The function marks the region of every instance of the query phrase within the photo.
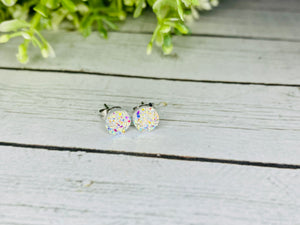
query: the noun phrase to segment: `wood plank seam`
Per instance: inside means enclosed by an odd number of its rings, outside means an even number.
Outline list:
[[[58,73],[75,74],[82,74],[98,76],[112,77],[131,78],[143,79],[154,80],[177,81],[184,82],[207,83],[218,84],[223,84],[244,85],[254,85],[267,86],[288,87],[296,87],[300,88],[300,84],[284,83],[275,83],[253,82],[232,81],[220,80],[209,80],[203,79],[205,80],[185,79],[176,78],[160,77],[142,76],[130,75],[126,75],[110,73],[92,72],[87,71],[63,70],[49,69],[27,68],[22,68],[6,67],[0,66],[0,70],[22,71],[26,71],[45,72],[45,73],[50,72]]]
[[[97,154],[89,154],[82,152],[62,152],[6,147],[0,147],[0,157],[4,163],[0,163],[0,176],[2,184],[0,188],[1,197],[0,204],[0,224],[29,225],[43,225],[64,224],[68,225],[97,224],[131,224],[148,225],[155,224],[190,225],[200,224],[211,225],[215,224],[246,225],[299,225],[300,217],[299,210],[300,200],[299,195],[300,175],[299,170],[280,170],[271,168],[245,167],[231,165],[164,160],[160,159]]]
[[[289,42],[300,42],[300,39],[281,38],[271,37],[260,37],[256,36],[240,35],[218,34],[200,33],[193,33],[186,35],[182,35],[187,38],[190,37],[201,37],[220,38],[236,39],[251,40],[256,40],[261,41],[259,40],[270,41]],[[141,31],[143,32],[133,31],[128,31],[117,30],[113,31],[109,31],[112,33],[132,34],[137,34],[152,35],[153,33],[154,32]]]
[[[107,150],[87,148],[71,147],[56,146],[48,145],[24,144],[25,143],[1,142],[0,141],[0,146],[19,147],[25,148],[46,150],[55,151],[83,152],[88,153],[101,154],[122,155],[139,157],[150,158],[156,158],[173,160],[190,161],[194,161],[212,163],[230,164],[235,165],[246,166],[265,167],[283,169],[300,169],[300,165],[291,164],[273,163],[259,162],[240,160],[236,160],[222,159],[212,158],[198,157],[178,155],[155,153],[132,152],[126,151]]]
[[[27,71],[3,71],[0,76],[1,83],[0,118],[0,140],[5,142],[75,147],[145,153],[179,155],[220,159],[226,159],[300,165],[299,157],[295,157],[299,152],[300,138],[299,127],[300,95],[299,88],[255,86],[174,82],[164,81],[96,76],[77,75],[58,73],[43,73]],[[143,135],[131,128],[124,136],[113,138],[108,135],[99,117],[98,109],[105,103],[122,106],[129,111],[141,101],[168,102],[168,107],[161,108],[160,113],[162,121],[161,125],[156,131]]]
[[[15,49],[20,40],[15,39],[5,45],[1,46],[0,55],[3,59],[0,66],[11,68],[18,68],[23,67],[31,69],[45,69],[96,72],[94,73],[120,74],[126,76],[134,76],[153,77],[175,79],[228,81],[231,82],[252,82],[294,84],[300,85],[299,71],[300,67],[298,62],[299,54],[299,44],[294,42],[283,42],[248,40],[219,38],[197,37],[174,37],[174,46],[177,46],[171,56],[163,56],[159,50],[155,49],[149,57],[145,52],[145,48],[151,35],[135,34],[122,34],[112,33],[109,40],[105,41],[100,39],[95,32],[86,40],[78,34],[62,31],[58,33],[45,32],[45,36],[51,41],[52,45],[59,57],[49,60],[40,59],[40,52],[36,49],[32,49],[31,54],[33,60],[27,65],[21,66],[15,63]],[[70,57],[70,55],[81,55],[87,52],[91,53],[85,57],[82,57],[79,62],[77,57]],[[131,57],[127,58],[130,51]],[[68,40],[67,44],[62,40]]]

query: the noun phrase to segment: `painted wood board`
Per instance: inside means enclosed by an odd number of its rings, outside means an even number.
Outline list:
[[[300,154],[299,150],[300,142],[300,89],[295,87],[277,87],[256,85],[209,84],[205,83],[168,81],[108,76],[98,76],[75,74],[44,72],[0,70],[0,141],[33,144],[88,148],[145,153],[167,154],[225,159],[294,164],[300,164]],[[159,108],[161,124],[154,132],[141,134],[133,127],[122,137],[112,137],[106,131],[98,113],[103,104],[120,105],[129,111],[142,101],[147,102],[166,102],[169,106]]]
[[[266,1],[260,0],[246,0],[242,1],[232,0],[223,0],[225,1],[220,0],[221,4],[223,4],[223,7],[229,8],[234,7],[237,9],[249,9],[259,11],[257,10],[274,11],[282,11],[295,12],[299,12],[300,10],[300,5],[298,0],[285,0],[283,5],[281,0],[270,0]]]
[[[43,224],[150,224],[242,224],[248,225],[273,224],[283,224],[298,225],[300,220],[299,208],[300,204],[300,171],[267,168],[247,167],[218,164],[142,158],[135,157],[63,152],[0,147],[0,183],[0,224],[20,224],[24,225]]]
[[[160,78],[167,79],[179,79],[184,80],[228,82],[242,82],[276,84],[283,84],[300,85],[300,79],[299,73],[300,69],[300,47],[299,43],[291,42],[256,40],[233,39],[204,37],[178,37],[174,38],[175,49],[173,55],[169,56],[165,56],[156,48],[151,56],[146,56],[146,47],[151,35],[143,34],[111,33],[109,40],[101,40],[95,32],[86,40],[79,34],[71,32],[61,31],[57,33],[50,32],[45,35],[51,42],[57,54],[56,58],[46,60],[42,58],[37,50],[31,52],[31,62],[23,67],[17,62],[15,55],[18,41],[16,40],[0,46],[0,56],[1,58],[0,67],[5,68],[23,68],[45,70],[66,71],[79,71],[91,73],[101,73],[117,75]]]
[[[211,11],[203,12],[200,13],[200,18],[194,22],[189,22],[189,19],[186,19],[193,35],[204,35],[247,38],[262,39],[272,39],[281,40],[300,41],[300,3],[296,0],[286,0],[283,5],[282,0],[266,1],[261,1],[245,0],[241,1],[233,0],[223,0],[218,7]],[[147,10],[138,18],[134,20],[130,14],[125,21],[118,24],[120,30],[116,32],[152,33],[156,27],[157,21],[155,15],[151,10]],[[68,23],[64,23],[61,28],[70,29],[74,29],[72,25]]]
[[[193,35],[205,35],[246,38],[263,39],[274,39],[281,40],[300,41],[300,5],[299,1],[288,1],[283,4],[282,1],[269,1],[253,2],[252,0],[234,1],[225,0],[216,8],[212,11],[206,12],[201,12],[199,19],[188,23]],[[125,22],[120,24],[120,32],[152,33],[156,27],[157,21],[154,14],[150,11],[146,11],[143,16],[136,19],[129,17]],[[286,6],[290,8],[285,8]]]

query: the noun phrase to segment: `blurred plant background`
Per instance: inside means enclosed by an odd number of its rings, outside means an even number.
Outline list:
[[[204,10],[209,10],[218,5],[218,0],[1,0],[0,5],[0,32],[5,33],[0,36],[0,43],[6,43],[12,38],[17,37],[21,37],[25,40],[18,47],[17,59],[22,63],[27,63],[29,59],[28,54],[28,48],[30,44],[39,48],[43,57],[46,58],[55,56],[54,51],[50,44],[43,36],[40,31],[45,29],[50,30],[57,30],[60,26],[62,22],[67,21],[85,37],[89,36],[94,29],[97,29],[102,38],[108,38],[108,30],[118,30],[117,22],[125,20],[128,15],[132,15],[135,18],[139,17],[146,8],[151,9],[156,16],[157,20],[157,24],[152,37],[147,47],[147,54],[151,54],[154,43],[161,48],[164,54],[169,54],[173,51],[172,35],[185,35],[190,33],[189,29],[186,25],[186,21],[198,18],[199,11]]]

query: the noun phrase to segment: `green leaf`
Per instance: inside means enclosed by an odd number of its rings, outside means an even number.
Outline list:
[[[25,39],[26,39],[30,40],[32,36],[33,35],[28,32],[21,32],[22,37]]]
[[[182,21],[184,20],[184,14],[183,9],[181,4],[181,0],[176,0],[177,2],[178,13]]]
[[[26,20],[28,16],[29,11],[29,7],[25,6],[22,6],[18,4],[15,5],[7,8],[7,11],[11,14],[12,18],[17,19],[19,19]]]
[[[19,62],[23,64],[26,64],[29,60],[27,52],[27,49],[28,45],[26,41],[23,44],[19,45],[18,50],[18,54],[16,56]]]
[[[72,12],[72,13],[76,11],[76,5],[74,4],[72,0],[62,0],[61,2],[64,7],[70,12]]]
[[[8,32],[15,31],[22,28],[30,27],[30,24],[23,20],[15,19],[13,20],[11,20],[5,21],[1,23],[0,24],[0,32]]]
[[[127,6],[134,6],[135,1],[133,0],[124,0],[124,4]]]
[[[107,19],[105,18],[102,19],[102,20],[110,29],[114,30],[118,30],[118,26]]]
[[[164,54],[166,54],[167,55],[171,53],[173,49],[172,38],[171,40],[171,35],[168,35],[164,36],[164,41],[162,47]]]
[[[147,3],[152,7],[156,0],[147,0]]]
[[[57,30],[59,26],[63,20],[66,16],[68,12],[66,9],[62,8],[61,8],[57,10],[51,14],[51,25],[54,30]]]
[[[201,3],[200,2],[199,0],[182,0],[182,1],[185,5],[186,7],[197,6]]]
[[[44,4],[47,8],[51,9],[55,9],[59,7],[60,5],[60,1],[58,0],[45,0],[45,4]]]
[[[126,19],[126,12],[122,11],[119,11],[118,14],[118,18],[122,21]]]
[[[156,36],[156,45],[158,46],[162,46],[163,45],[164,37],[162,32],[158,32]]]
[[[34,6],[34,10],[44,17],[48,17],[49,15],[49,10],[45,5],[39,4],[35,7]]]
[[[1,0],[4,5],[9,7],[15,5],[15,3],[18,1],[16,0]]]
[[[152,47],[153,45],[151,41],[147,46],[147,55],[150,55],[152,51]]]
[[[185,34],[189,34],[190,33],[190,29],[185,25],[182,23],[176,22],[174,26],[179,32],[180,30],[180,33]]]
[[[102,21],[101,20],[97,20],[98,26],[98,32],[100,33],[101,37],[104,37],[102,38],[107,39],[108,38],[107,31],[104,27]]]
[[[162,33],[167,33],[171,31],[171,26],[169,25],[162,25],[160,31]]]
[[[5,35],[1,35],[0,38],[0,43],[5,43],[9,41],[10,37],[8,34],[3,34]]]
[[[134,12],[133,17],[136,18],[140,16],[142,12],[143,6],[145,3],[145,1],[143,0],[139,0],[136,6],[136,8]]]
[[[88,13],[89,9],[88,6],[83,3],[81,3],[77,5],[77,8],[78,12],[82,15],[86,15],[84,14]]]
[[[154,11],[158,18],[158,19],[162,19],[166,17],[170,11],[177,11],[177,4],[175,0],[156,0],[156,1],[153,5],[153,11]]]
[[[94,17],[93,16],[88,14],[84,17],[83,18],[80,25],[80,31],[84,37],[86,37],[90,35],[92,31],[92,25],[94,21]]]
[[[43,47],[41,49],[41,53],[44,58],[48,58],[49,57],[53,58],[55,57],[55,53],[52,47],[49,43],[44,43]]]

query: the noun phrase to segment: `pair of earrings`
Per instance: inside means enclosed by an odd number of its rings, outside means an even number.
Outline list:
[[[100,115],[105,121],[106,125],[105,125],[108,132],[113,135],[117,135],[125,133],[131,124],[133,118],[133,123],[137,129],[137,130],[142,131],[151,131],[157,127],[159,123],[159,116],[157,112],[152,103],[144,104],[142,101],[141,105],[137,106],[133,108],[133,112],[132,119],[127,111],[118,106],[109,107],[104,103],[105,108],[100,110],[99,109]]]

